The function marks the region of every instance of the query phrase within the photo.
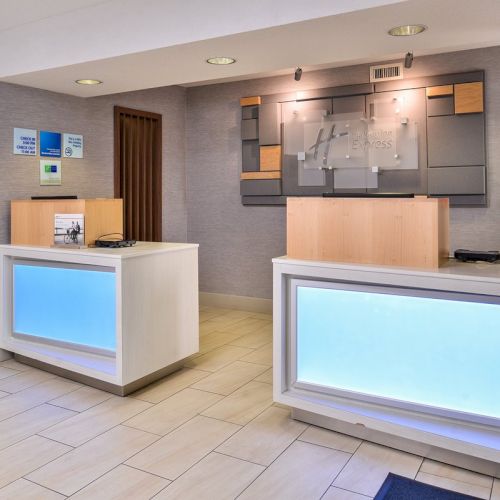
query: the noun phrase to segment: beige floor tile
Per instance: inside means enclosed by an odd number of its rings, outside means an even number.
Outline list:
[[[230,310],[225,312],[223,315],[224,318],[239,319],[245,319],[250,318],[252,317],[252,313],[248,311],[239,310],[237,309],[233,309],[235,310]]]
[[[224,395],[229,395],[237,389],[249,382],[266,370],[265,366],[237,361],[228,365],[191,386],[194,388]]]
[[[127,464],[151,473],[173,480],[177,478],[220,444],[240,429],[237,425],[201,416],[197,416],[130,459]]]
[[[51,379],[47,381],[19,392],[0,399],[0,421],[22,412],[65,394],[69,393],[81,387],[80,384],[76,384],[62,379]]]
[[[493,485],[492,493],[491,496],[491,500],[500,500],[500,481],[499,479],[495,479]]]
[[[30,481],[21,478],[0,489],[0,500],[62,500],[66,497],[36,484]]]
[[[491,485],[489,488],[473,484],[462,482],[455,479],[439,476],[438,476],[423,472],[419,472],[416,477],[416,480],[422,482],[433,485],[438,487],[484,499],[490,499]]]
[[[71,450],[71,447],[61,444],[39,436],[33,436],[31,437],[0,451],[0,487],[3,487],[12,482],[41,467]]]
[[[239,499],[252,500],[257,499],[261,500],[281,498],[289,500],[319,499],[326,491],[335,477],[350,458],[349,454],[332,449],[296,441],[274,462],[268,467],[262,475],[243,492]]]
[[[0,450],[9,446],[35,434],[74,415],[75,412],[47,404],[43,404],[9,418],[0,422]]]
[[[265,409],[272,404],[272,387],[268,384],[251,381],[222,400],[201,413],[206,416],[216,418],[244,426]]]
[[[273,383],[273,368],[268,368],[263,374],[258,377],[255,378],[255,381],[271,384]]]
[[[130,418],[139,413],[151,407],[150,403],[145,402],[134,399],[122,398],[115,396],[102,403],[72,417],[44,431],[39,434],[49,438],[73,446],[79,446],[93,438]]]
[[[152,403],[158,403],[209,375],[209,372],[207,372],[186,368],[184,368],[132,394],[131,397]]]
[[[0,390],[11,393],[15,393],[45,381],[56,377],[55,375],[41,370],[32,369],[24,372],[20,372],[17,374],[7,378],[0,380]]]
[[[193,368],[214,372],[252,352],[253,350],[234,346],[223,346],[201,356],[189,360],[185,365]]]
[[[123,426],[118,426],[97,437],[28,475],[27,478],[41,485],[66,495],[71,495],[101,476],[154,442],[159,437],[141,431]]]
[[[75,500],[123,500],[127,499],[140,500],[148,500],[168,485],[170,481],[124,465],[120,465],[75,494],[71,498]]]
[[[320,500],[367,500],[373,497],[370,497],[355,493],[349,491],[334,487],[330,487],[325,494]]]
[[[272,366],[273,360],[273,353],[272,342],[264,346],[241,358],[242,361],[251,362],[268,366]]]
[[[481,474],[428,459],[424,459],[419,472],[430,474],[443,477],[478,486],[491,489],[493,480],[490,476],[483,475]]]
[[[363,442],[359,447],[347,465],[342,471],[332,485],[369,496],[374,496],[377,492],[384,481],[388,473],[391,472],[414,479],[422,462],[422,458],[414,455],[381,446],[371,443]]]
[[[50,401],[50,404],[78,412],[82,412],[111,398],[112,394],[90,387],[85,386],[77,390]]]
[[[7,378],[20,373],[21,372],[5,367],[3,367],[0,363],[0,380],[3,379]]]
[[[252,313],[250,317],[262,319],[269,321],[273,322],[271,321],[273,320],[272,313]]]
[[[259,348],[267,344],[272,341],[272,332],[258,330],[258,331],[246,334],[230,342],[231,345],[255,349]]]
[[[227,344],[234,340],[235,336],[234,334],[215,331],[215,332],[202,336],[200,340],[200,344],[199,355],[202,355],[217,348]]]
[[[13,369],[19,371],[25,371],[33,369],[31,366],[19,362],[14,359],[10,359],[0,363],[0,366]]]
[[[291,419],[289,411],[275,407],[270,407],[252,421],[215,450],[219,452],[238,458],[266,466],[270,465],[305,429],[307,425]]]
[[[320,445],[347,452],[353,454],[357,449],[362,441],[359,439],[332,431],[317,427],[311,425],[299,438],[300,440],[314,444]]]
[[[228,332],[242,336],[251,333],[255,332],[267,326],[269,323],[268,321],[256,318],[248,318],[237,323],[233,323],[226,326],[221,326],[219,331]]]
[[[133,418],[125,422],[125,425],[133,427],[156,434],[165,435],[189,420],[203,410],[221,400],[222,396],[211,393],[188,388],[177,393],[172,396]]]
[[[215,453],[211,453],[157,495],[154,500],[198,500],[202,499],[219,500],[233,500],[265,469],[261,466]]]

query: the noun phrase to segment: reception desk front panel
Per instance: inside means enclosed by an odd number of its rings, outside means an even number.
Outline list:
[[[43,263],[27,260],[18,260],[13,263],[12,275],[13,303],[13,333],[17,335],[28,336],[66,346],[71,345],[114,355],[116,348],[116,277],[114,268],[91,266],[77,266]]]
[[[384,266],[374,266],[280,258],[274,260],[274,293],[273,298],[274,348],[273,392],[275,401],[292,407],[292,417],[306,422],[465,468],[500,477],[500,267],[495,265],[451,263],[434,271]]]
[[[326,284],[316,281],[292,280],[292,299],[296,312],[292,326],[296,328],[296,383],[300,386],[314,387],[319,391],[426,412],[500,425],[500,398],[496,397],[500,375],[498,356],[500,349],[500,307],[498,299],[476,296],[410,289],[334,283]]]

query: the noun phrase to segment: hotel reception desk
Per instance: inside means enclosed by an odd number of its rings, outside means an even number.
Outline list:
[[[292,407],[294,418],[423,456],[500,477],[500,265],[451,263],[434,270],[299,260],[283,257],[274,260],[274,400]]]
[[[183,359],[199,350],[198,321],[198,245],[190,244],[138,242],[134,247],[117,249],[68,249],[4,245],[0,245],[0,348],[13,353],[21,360],[118,394],[124,395],[178,368]]]

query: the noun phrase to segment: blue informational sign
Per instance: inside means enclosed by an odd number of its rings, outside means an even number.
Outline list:
[[[56,132],[44,131],[40,131],[40,156],[45,157],[61,157],[61,133]]]

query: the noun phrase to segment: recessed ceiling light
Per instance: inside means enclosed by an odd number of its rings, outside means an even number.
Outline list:
[[[388,32],[389,35],[396,36],[411,36],[419,34],[426,30],[428,28],[424,25],[420,24],[413,25],[403,25],[391,28]]]
[[[207,63],[215,65],[227,65],[232,64],[236,62],[236,59],[229,57],[219,56],[217,57],[213,57],[206,60]]]
[[[95,79],[79,79],[74,82],[81,85],[95,85],[102,84],[103,82],[99,80]]]

